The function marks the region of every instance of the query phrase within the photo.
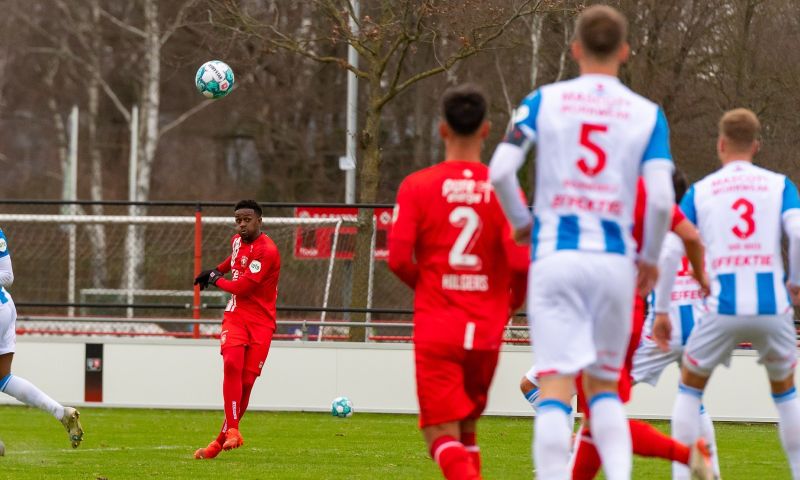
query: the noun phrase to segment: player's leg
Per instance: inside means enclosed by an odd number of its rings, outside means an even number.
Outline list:
[[[742,325],[746,325],[738,317],[722,316],[709,313],[694,327],[685,348],[681,371],[681,379],[672,414],[672,436],[678,441],[686,445],[693,445],[700,437],[701,428],[700,409],[704,390],[712,371],[717,365],[726,361],[740,340],[738,336]],[[689,479],[691,474],[688,467],[679,463],[673,463],[673,479]]]
[[[242,395],[243,391],[242,386],[242,380],[244,368],[246,346],[242,345],[238,345],[224,348],[222,353],[223,359],[223,369],[224,373],[223,384],[223,393],[225,420],[227,428],[226,435],[226,439],[223,445],[223,449],[226,450],[237,448],[243,444],[243,440],[239,432],[239,419]]]
[[[27,380],[11,373],[11,369],[15,347],[15,331],[16,311],[14,305],[10,302],[0,308],[0,390],[10,396],[25,404],[49,413],[62,423],[68,434],[73,448],[77,448],[82,440],[83,432],[79,417],[79,412],[71,407],[64,407]]]
[[[701,403],[701,410],[700,414],[701,418],[701,437],[705,440],[711,459],[712,468],[715,478],[719,478],[720,474],[719,460],[716,441],[715,429],[711,417],[703,405]]]
[[[540,393],[537,380],[535,376],[535,366],[533,366],[525,373],[520,381],[520,389],[522,394],[534,410],[535,411],[538,405]]]
[[[439,466],[445,478],[451,480],[480,479],[479,474],[469,453],[461,441],[460,422],[468,417],[475,407],[465,391],[463,374],[464,354],[463,348],[444,344],[415,343],[415,359],[417,390],[420,410],[419,423],[431,457]]]
[[[635,268],[630,259],[609,255],[591,259],[586,266],[590,268],[590,278],[595,280],[586,294],[593,326],[592,332],[594,349],[597,353],[595,361],[584,370],[583,384],[591,417],[590,429],[594,444],[600,455],[606,477],[610,480],[630,479],[632,468],[632,449],[630,432],[619,389],[619,381],[630,342],[633,308],[631,293],[623,294],[623,292],[634,292]],[[626,388],[625,395],[629,393]]]
[[[485,409],[488,398],[488,393],[496,368],[499,356],[499,350],[471,350],[465,352],[462,374],[464,379],[464,389],[473,405],[473,409],[465,419],[460,422],[461,442],[469,453],[478,474],[481,472],[480,448],[477,441],[477,421]]]
[[[480,448],[477,439],[477,419],[469,419],[463,420],[459,423],[460,440],[466,450],[469,454],[476,471],[480,476],[481,470],[481,463]]]
[[[602,464],[598,451],[595,447],[591,436],[589,419],[585,419],[576,437],[571,466],[572,480],[590,480],[595,478],[599,472]]]
[[[770,381],[772,397],[779,414],[779,431],[782,444],[788,458],[792,473],[792,478],[796,480],[800,479],[800,401],[798,397],[794,381],[794,370],[797,357],[796,348],[796,334],[791,316],[785,315],[768,317],[759,317],[760,323],[765,326],[767,331],[763,339],[753,340],[753,346],[758,349],[760,360],[766,367]]]

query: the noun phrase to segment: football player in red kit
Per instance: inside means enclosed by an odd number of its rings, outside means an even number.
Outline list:
[[[232,254],[214,269],[202,272],[194,281],[202,290],[211,284],[232,295],[224,311],[220,338],[224,369],[223,392],[225,420],[219,436],[206,447],[198,449],[194,455],[196,459],[212,459],[222,451],[240,447],[244,442],[239,430],[239,422],[246,410],[255,380],[260,374],[268,354],[276,323],[277,288],[280,270],[280,254],[275,244],[267,235],[260,231],[262,211],[258,203],[252,200],[244,200],[237,203],[234,209],[235,224],[238,232],[232,239]],[[223,275],[232,272],[232,277],[229,281]]]
[[[488,390],[494,374],[505,325],[511,312],[524,302],[530,249],[514,243],[506,220],[488,179],[488,167],[480,162],[481,149],[490,125],[485,121],[486,101],[481,91],[473,85],[463,85],[446,91],[442,100],[443,118],[438,129],[445,145],[445,161],[410,175],[399,186],[389,246],[389,266],[401,280],[414,289],[414,337],[417,391],[420,411],[419,424],[431,455],[447,479],[480,479],[480,458],[476,438],[476,423],[486,405]]]

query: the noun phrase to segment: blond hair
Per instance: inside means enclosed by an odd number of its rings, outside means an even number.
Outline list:
[[[719,135],[725,138],[733,149],[739,151],[743,151],[749,149],[758,139],[761,128],[760,122],[754,112],[745,108],[738,108],[725,112],[719,122]]]

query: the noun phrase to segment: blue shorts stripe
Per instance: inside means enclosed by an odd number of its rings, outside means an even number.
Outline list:
[[[2,287],[0,287],[0,304],[4,304],[8,303],[8,297],[4,288]]]
[[[4,392],[7,384],[13,375],[9,373],[4,377],[0,380],[0,391]]]
[[[596,402],[601,400],[608,399],[613,400],[619,402],[621,401],[618,394],[613,392],[603,392],[595,395],[590,399],[588,403],[590,410]]]
[[[615,222],[608,220],[601,220],[601,224],[604,234],[606,248],[606,252],[621,254],[625,255],[625,243],[622,236],[622,232],[620,226]]]
[[[772,315],[777,314],[777,309],[774,279],[774,275],[772,272],[756,273],[757,300],[758,302],[758,315]]]
[[[681,327],[681,344],[686,346],[686,343],[695,323],[694,314],[693,315],[694,310],[692,305],[679,305],[679,311]]]
[[[731,273],[717,275],[720,285],[718,313],[726,315],[736,315],[736,279],[735,274]]]
[[[572,407],[558,400],[552,399],[546,399],[541,401],[538,408],[540,412],[547,409],[557,409],[561,410],[568,415],[572,413]]]
[[[579,218],[575,215],[567,215],[562,217],[561,215],[557,229],[556,250],[578,250],[580,229],[579,228]]]

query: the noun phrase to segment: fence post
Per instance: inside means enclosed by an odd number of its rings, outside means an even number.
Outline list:
[[[198,203],[196,207],[195,215],[194,234],[194,275],[195,279],[200,274],[202,267],[202,206]],[[199,319],[201,306],[200,301],[200,285],[194,285],[193,298],[193,304],[192,313],[195,320]],[[199,338],[200,334],[199,323],[194,323],[193,328],[193,338]]]

